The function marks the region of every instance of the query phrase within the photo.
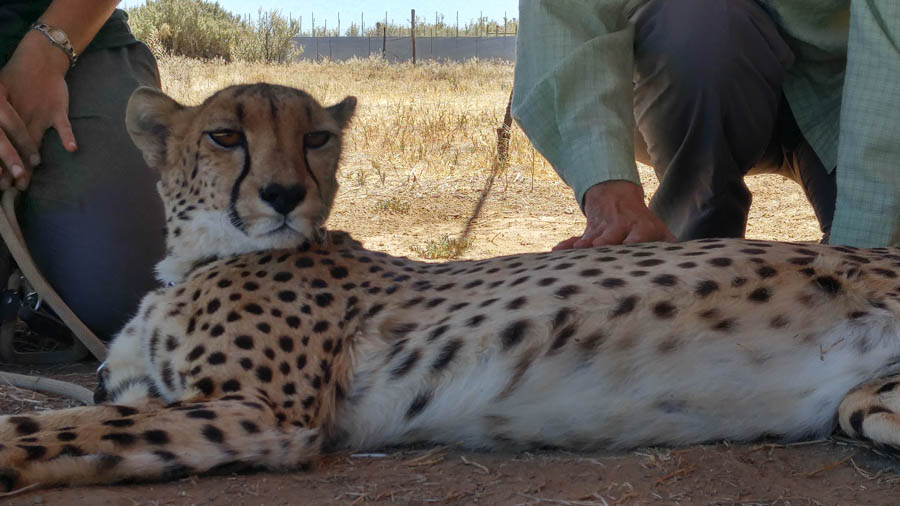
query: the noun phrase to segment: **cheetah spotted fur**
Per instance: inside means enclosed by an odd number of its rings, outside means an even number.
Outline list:
[[[112,342],[93,406],[0,418],[0,483],[6,490],[36,484],[81,484],[173,478],[238,465],[287,470],[312,461],[325,450],[377,448],[415,442],[463,443],[470,448],[511,449],[551,446],[578,450],[690,444],[716,440],[750,441],[767,435],[790,440],[828,435],[838,424],[848,435],[900,448],[900,250],[716,239],[671,244],[659,243],[517,255],[473,261],[423,263],[368,250],[345,234],[321,231],[336,192],[342,134],[357,105],[352,97],[325,109],[303,91],[260,84],[227,88],[196,107],[183,107],[156,90],[139,89],[130,100],[126,125],[149,164],[161,173],[159,189],[167,210],[167,257],[158,265],[159,278],[170,285],[146,295],[136,315]]]

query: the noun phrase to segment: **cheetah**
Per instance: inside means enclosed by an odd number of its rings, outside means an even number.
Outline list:
[[[515,255],[472,261],[425,263],[370,250],[344,233],[323,228],[335,197],[342,139],[357,106],[353,96],[327,108],[300,90],[265,84],[227,87],[194,108],[181,105],[157,90],[139,88],[129,102],[126,126],[151,167],[160,171],[159,192],[165,204],[167,254],[156,270],[166,286],[146,295],[136,315],[112,341],[92,406],[0,418],[0,485],[7,490],[30,485],[86,484],[169,479],[238,465],[286,471],[312,462],[325,451],[374,449],[417,442],[460,443],[472,449],[517,450],[538,447],[626,449],[646,445],[678,446],[719,440],[750,441],[766,436],[788,441],[826,435],[838,426],[849,435],[900,448],[900,248],[875,249],[731,239],[643,244]]]

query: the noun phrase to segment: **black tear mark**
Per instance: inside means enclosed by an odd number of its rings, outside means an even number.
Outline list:
[[[251,169],[251,157],[247,142],[246,137],[242,135],[240,146],[244,154],[244,164],[240,173],[236,179],[231,191],[228,215],[231,224],[241,231],[246,233],[246,226],[236,209],[236,205],[239,197],[241,184],[249,173]]]

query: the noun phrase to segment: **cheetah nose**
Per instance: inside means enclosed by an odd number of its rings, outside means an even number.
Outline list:
[[[303,201],[306,191],[304,187],[300,185],[294,185],[287,187],[277,183],[271,183],[260,190],[260,198],[271,206],[274,210],[283,215],[287,214],[297,207],[299,203]]]

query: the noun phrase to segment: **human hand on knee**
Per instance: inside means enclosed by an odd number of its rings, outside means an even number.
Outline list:
[[[615,180],[598,184],[590,188],[584,195],[584,209],[587,220],[585,232],[580,236],[574,236],[556,245],[553,250],[620,244],[628,244],[657,241],[675,241],[676,239],[663,222],[651,212],[644,202],[642,187],[628,181]]]
[[[43,39],[43,35],[31,29],[22,40],[10,60],[0,71],[0,147],[0,170],[0,189],[6,189],[13,183],[20,189],[27,187],[32,169],[40,163],[39,148],[45,131],[50,128],[56,129],[65,149],[71,152],[76,150],[77,146],[68,117],[69,96],[65,78],[70,63],[64,53]]]

